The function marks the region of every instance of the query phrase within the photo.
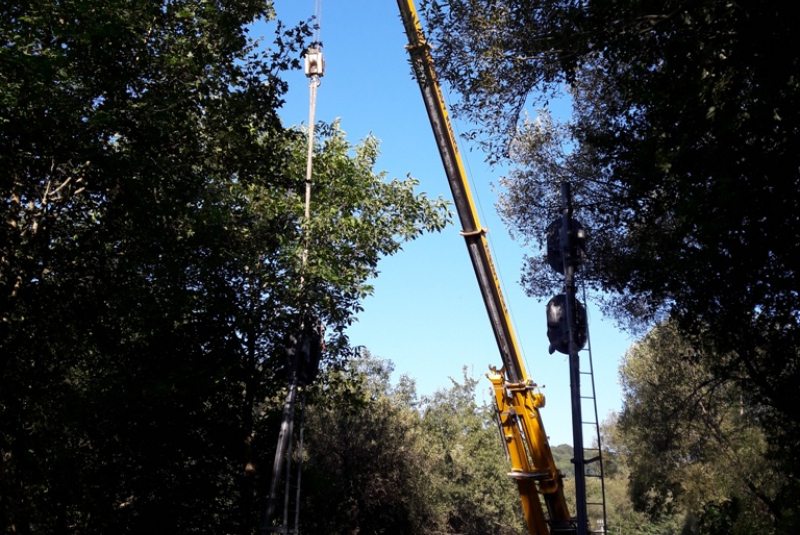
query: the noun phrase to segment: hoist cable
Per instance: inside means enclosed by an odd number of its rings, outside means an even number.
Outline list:
[[[292,441],[295,403],[298,390],[298,372],[296,368],[292,374],[291,382],[284,407],[283,418],[274,464],[267,509],[262,528],[263,533],[275,531],[271,523],[276,510],[277,492],[284,461],[286,466],[286,474],[284,495],[283,520],[280,530],[284,533],[297,533],[299,521],[300,473],[301,463],[298,463],[298,472],[295,505],[295,526],[293,531],[289,531],[288,517],[291,471]],[[309,78],[310,97],[309,102],[308,146],[306,168],[304,214],[302,229],[303,247],[301,257],[299,294],[302,299],[310,239],[311,197],[315,135],[315,115],[317,96],[317,89],[320,84],[320,78],[324,73],[324,61],[319,47],[321,10],[321,0],[316,0],[315,9],[316,24],[314,36],[315,40],[306,52],[306,74]],[[303,415],[305,407],[305,387],[303,387],[303,394],[300,419],[300,446],[302,449]]]
[[[322,0],[316,0],[315,5],[315,10],[314,14],[315,24],[313,36],[313,44],[318,45],[321,43],[321,6]]]
[[[305,231],[304,243],[301,260],[301,268],[300,287],[303,288],[305,267],[307,262],[310,227],[310,211],[313,169],[313,162],[315,138],[315,113],[317,98],[317,89],[321,83],[320,80],[321,73],[324,72],[324,62],[318,49],[314,49],[315,59],[316,63],[309,67],[309,57],[312,53],[312,48],[307,53],[307,75],[310,79],[309,84],[310,95],[309,104],[308,146],[306,168],[305,195],[304,223]]]
[[[306,399],[306,390],[304,386],[302,396],[299,420],[299,443],[296,490],[295,507],[295,511],[294,530],[296,534],[299,530],[300,502],[301,494],[301,482],[303,458],[304,434]]]
[[[461,156],[465,169],[466,178],[472,187],[472,192],[477,208],[480,213],[481,221],[487,221],[489,220],[483,206],[481,195],[481,191],[477,186],[467,153],[462,152]],[[503,273],[499,268],[498,262],[495,274],[502,294],[511,296],[510,292],[506,292],[507,286],[504,281]],[[499,257],[491,232],[486,232],[485,237],[494,259]],[[516,332],[520,332],[514,315],[513,308],[507,303],[507,311],[510,321]],[[532,369],[523,345],[520,343],[520,356],[527,371]],[[452,118],[451,125],[457,138],[462,136],[459,126],[460,122],[457,118]],[[449,91],[447,87],[442,87],[442,94],[446,101],[448,108],[453,109]]]

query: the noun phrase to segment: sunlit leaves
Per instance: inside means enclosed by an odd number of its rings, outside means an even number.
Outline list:
[[[307,471],[303,476],[306,487],[301,525],[310,531],[344,535],[357,531],[403,535],[409,533],[422,535],[453,534],[476,535],[487,533],[514,535],[525,533],[516,486],[506,475],[507,463],[494,420],[493,408],[476,404],[475,397],[478,381],[465,373],[462,381],[453,380],[450,388],[439,390],[434,395],[418,397],[412,379],[403,376],[393,385],[390,376],[392,363],[376,359],[365,350],[341,370],[330,370],[326,385],[309,410]]]
[[[372,170],[378,145],[351,146],[341,133],[331,133],[319,150],[319,184],[312,222],[303,222],[301,196],[305,164],[304,137],[282,128],[278,112],[284,90],[283,71],[296,66],[310,29],[305,25],[288,29],[275,22],[273,46],[256,46],[245,29],[256,19],[274,16],[269,2],[185,0],[172,2],[45,0],[4,5],[0,18],[0,138],[7,149],[0,156],[0,213],[0,449],[2,454],[0,522],[15,532],[147,533],[204,531],[246,532],[259,522],[264,473],[243,470],[270,450],[266,403],[281,388],[285,365],[285,341],[306,309],[315,308],[329,328],[327,360],[338,361],[351,353],[344,331],[367,294],[380,257],[398,252],[401,243],[447,223],[446,206],[414,193],[413,182],[388,182]]]
[[[783,497],[790,483],[769,453],[759,407],[741,379],[715,376],[713,361],[725,359],[723,355],[707,354],[708,348],[683,336],[673,323],[664,323],[655,328],[628,352],[621,370],[621,377],[625,393],[624,408],[617,425],[617,443],[625,448],[627,464],[630,468],[631,496],[637,508],[655,518],[676,513],[687,514],[685,522],[704,524],[710,512],[735,501],[738,507],[725,513],[734,533],[771,532],[781,524],[781,517],[790,512],[792,501]]]
[[[735,3],[724,1],[648,3],[600,0],[578,3],[556,1],[543,3],[473,0],[445,2],[423,1],[438,69],[461,97],[458,111],[479,123],[476,139],[487,141],[490,159],[510,156],[511,166],[500,208],[515,234],[525,242],[539,244],[554,213],[553,199],[562,179],[572,183],[576,213],[588,230],[588,260],[580,275],[592,288],[602,291],[604,310],[630,328],[644,329],[667,317],[677,318],[683,332],[703,336],[725,360],[709,371],[721,380],[741,371],[767,411],[783,422],[770,427],[790,452],[798,449],[800,414],[793,391],[798,381],[799,320],[800,168],[797,148],[800,137],[800,92],[797,85],[799,34],[790,22],[796,9],[766,1]],[[550,296],[554,282],[537,248],[524,268],[522,281],[532,295]],[[548,110],[553,93],[566,98],[572,109],[560,120],[550,120]]]

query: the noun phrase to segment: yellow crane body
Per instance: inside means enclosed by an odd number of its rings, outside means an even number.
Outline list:
[[[497,343],[503,366],[499,369],[491,367],[488,376],[493,386],[498,417],[502,435],[511,463],[510,475],[517,483],[528,529],[531,535],[549,535],[553,533],[575,533],[575,522],[571,517],[564,497],[562,475],[555,465],[539,410],[545,406],[544,396],[526,373],[486,238],[486,231],[480,224],[444,99],[435,72],[429,46],[426,41],[412,0],[397,0],[409,43],[407,47],[444,166],[462,228],[461,234],[465,239],[468,250]]]

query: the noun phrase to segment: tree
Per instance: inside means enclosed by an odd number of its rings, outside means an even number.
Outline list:
[[[475,399],[476,380],[465,374],[463,382],[452,381],[452,387],[418,399],[413,381],[403,376],[395,386],[390,381],[391,363],[375,358],[364,349],[358,357],[348,362],[342,369],[327,369],[320,391],[315,393],[309,408],[306,428],[307,444],[303,478],[303,507],[301,513],[301,532],[342,534],[361,533],[390,534],[478,534],[517,535],[526,532],[515,484],[505,475],[508,467],[494,420],[493,408],[477,405]]]
[[[469,376],[465,367],[461,383],[451,378],[452,386],[448,389],[442,389],[423,400],[422,432],[425,439],[425,449],[432,462],[431,478],[435,483],[443,513],[443,521],[448,533],[471,534],[517,535],[526,531],[516,484],[507,475],[509,466],[498,431],[494,406],[478,405],[475,398],[478,380]]]
[[[0,512],[4,527],[20,533],[146,531],[155,525],[168,530],[190,530],[200,525],[227,525],[236,518],[198,505],[227,494],[224,472],[233,469],[243,436],[237,421],[239,406],[209,400],[233,400],[238,386],[222,379],[235,373],[232,287],[225,282],[234,264],[223,262],[226,240],[223,217],[212,217],[227,182],[258,177],[289,186],[292,179],[270,171],[284,167],[287,140],[276,114],[283,86],[277,74],[291,64],[289,53],[301,46],[304,29],[277,33],[275,51],[247,60],[255,51],[242,26],[255,18],[271,16],[271,7],[259,2],[233,2],[224,7],[198,2],[53,2],[45,0],[4,5],[0,19],[3,37],[0,135],[7,150],[2,154],[2,264],[0,270],[0,376],[4,497]]]
[[[273,47],[259,51],[244,27],[255,19],[275,16],[270,4],[241,0],[221,4],[202,1],[155,2],[38,0],[0,7],[0,135],[4,146],[0,187],[3,226],[0,242],[0,450],[2,454],[0,520],[6,530],[19,533],[250,532],[259,524],[264,501],[265,474],[244,469],[271,454],[263,401],[279,392],[287,338],[310,306],[329,326],[328,360],[343,359],[350,351],[345,333],[381,257],[398,251],[403,241],[442,227],[448,219],[444,203],[413,194],[414,180],[388,181],[372,170],[378,148],[373,139],[353,148],[334,126],[326,130],[319,148],[315,220],[302,222],[305,139],[281,126],[278,111],[285,86],[280,73],[297,66],[309,26],[287,29],[276,22]],[[304,269],[300,257],[306,247],[310,252]]]
[[[392,534],[427,533],[436,525],[434,488],[427,474],[430,465],[421,448],[420,415],[411,404],[407,395],[413,391],[413,385],[403,384],[393,387],[390,382],[392,363],[374,358],[366,349],[357,358],[347,362],[343,368],[329,371],[323,390],[315,394],[313,403],[309,406],[307,425],[307,459],[304,465],[303,504],[300,521],[302,533],[342,535],[356,533]]]
[[[597,0],[580,3],[553,1],[544,3],[485,0],[428,1],[423,3],[435,45],[433,51],[444,78],[462,96],[457,110],[482,124],[481,133],[493,157],[508,155],[517,166],[503,183],[509,189],[499,205],[513,232],[527,241],[541,243],[554,211],[559,181],[570,180],[581,219],[590,234],[591,250],[582,273],[587,283],[607,294],[606,304],[621,320],[648,323],[671,315],[685,331],[713,343],[715,354],[728,356],[712,371],[721,377],[739,374],[773,416],[774,441],[786,445],[787,469],[795,473],[800,416],[792,393],[798,381],[800,336],[798,280],[800,180],[797,149],[799,134],[798,35],[790,22],[797,10],[769,2],[628,2]],[[522,281],[533,295],[550,296],[554,283],[540,254],[527,262]],[[523,113],[531,100],[545,107],[549,98],[564,94],[565,87],[573,106],[569,121],[554,121],[546,112],[529,121]]]
[[[780,469],[780,464],[770,457],[758,408],[753,406],[740,381],[716,376],[691,353],[703,351],[687,343],[673,323],[665,323],[656,327],[627,353],[621,372],[625,394],[624,405],[614,432],[616,444],[624,453],[630,472],[630,494],[637,509],[657,518],[680,512],[688,514],[686,524],[691,533],[763,533],[782,532],[792,520],[794,501],[787,489],[790,483]]]
[[[640,501],[647,498],[636,495],[631,486],[632,473],[630,463],[631,454],[627,447],[618,424],[618,415],[612,412],[601,424],[601,436],[603,452],[603,489],[605,494],[606,516],[605,528],[610,534],[666,535],[679,533],[689,535],[682,529],[685,524],[686,514],[684,510],[668,511],[662,510],[657,517],[650,516],[635,505],[634,500]],[[588,480],[587,487],[594,496],[590,501],[599,502],[600,490],[598,480]],[[589,515],[599,516],[598,507],[589,510]]]

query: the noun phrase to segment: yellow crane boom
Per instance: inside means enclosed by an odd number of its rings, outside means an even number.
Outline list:
[[[412,0],[397,0],[409,43],[407,47],[443,163],[462,227],[462,231],[503,362],[500,369],[492,367],[488,376],[493,385],[501,432],[513,467],[509,474],[517,483],[530,535],[544,535],[576,532],[575,522],[570,516],[563,493],[562,476],[555,465],[539,411],[545,404],[544,397],[526,373],[485,235],[486,231],[480,224],[441,90],[434,69],[429,46],[426,41]]]

